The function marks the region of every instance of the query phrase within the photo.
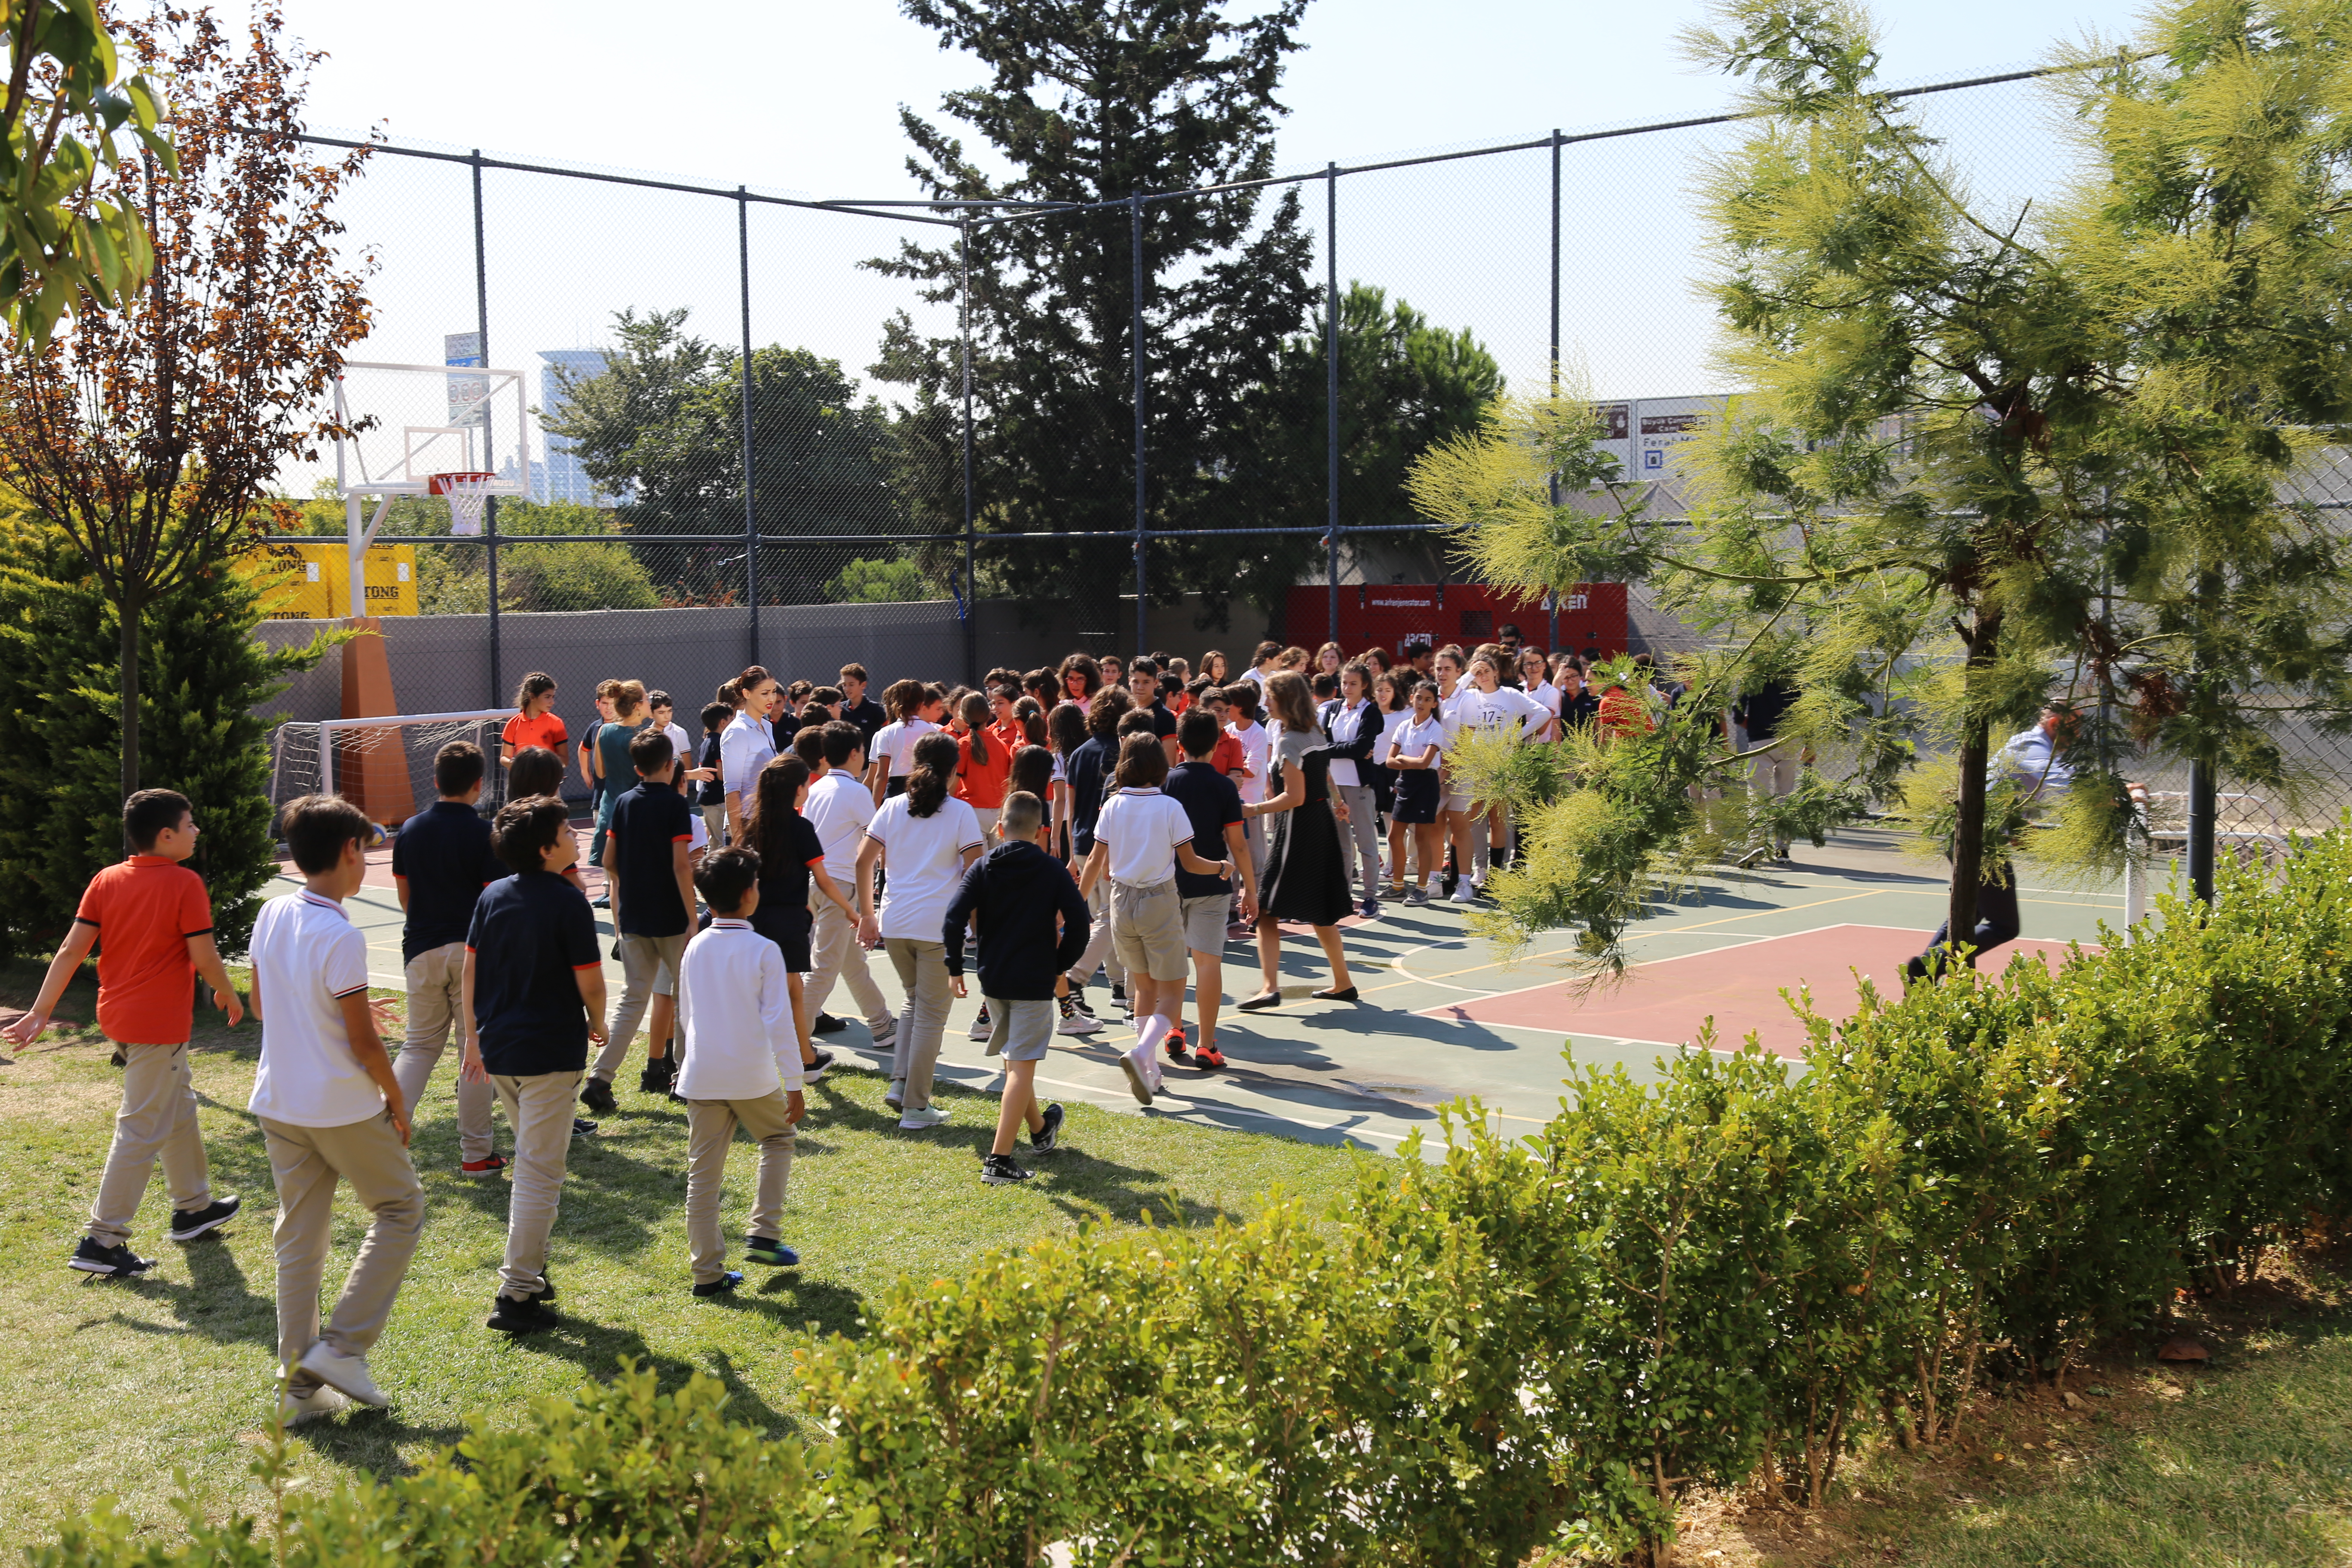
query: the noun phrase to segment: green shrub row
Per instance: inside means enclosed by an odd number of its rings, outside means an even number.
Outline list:
[[[2101,1337],[2149,1321],[2184,1289],[2227,1288],[2270,1243],[2347,1207],[2347,995],[2342,959],[2352,933],[2352,832],[2305,846],[2281,880],[2231,879],[2216,913],[2172,903],[2159,928],[2050,973],[2036,962],[1864,1004],[1843,1024],[1812,1016],[1803,1070],[1757,1051],[1685,1053],[1655,1084],[1588,1071],[1540,1135],[1507,1142],[1471,1109],[1442,1163],[1364,1161],[1356,1192],[1329,1220],[1277,1201],[1254,1220],[1181,1229],[1097,1227],[980,1261],[964,1278],[896,1286],[861,1339],[813,1340],[798,1355],[814,1442],[767,1442],[725,1420],[714,1382],[663,1392],[642,1372],[536,1407],[523,1432],[479,1433],[410,1478],[291,1501],[278,1521],[201,1523],[186,1544],[131,1545],[123,1521],[102,1512],[73,1525],[36,1563],[505,1564],[509,1563],[1033,1564],[1057,1542],[1077,1564],[1515,1564],[1546,1543],[1654,1564],[1670,1558],[1677,1499],[1694,1485],[1756,1487],[1801,1504],[1818,1501],[1865,1433],[1918,1445],[1948,1439],[1990,1363],[2050,1374]]]

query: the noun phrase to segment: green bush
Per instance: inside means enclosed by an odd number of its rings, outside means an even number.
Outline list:
[[[1559,1114],[1531,1138],[1506,1142],[1472,1108],[1450,1120],[1444,1160],[1364,1161],[1354,1193],[1330,1217],[1277,1200],[1248,1224],[1097,1227],[982,1259],[961,1278],[898,1284],[859,1339],[811,1340],[798,1361],[814,1438],[771,1443],[722,1419],[719,1385],[698,1377],[666,1394],[643,1372],[535,1407],[523,1432],[478,1435],[410,1478],[293,1501],[271,1522],[193,1521],[187,1543],[141,1546],[104,1510],[70,1525],[36,1563],[405,1563],[1037,1564],[1057,1544],[1078,1564],[1517,1564],[1548,1542],[1603,1560],[1663,1563],[1689,1488],[1745,1486],[1815,1505],[1866,1432],[1916,1445],[1948,1440],[1991,1361],[2011,1373],[2055,1373],[2092,1341],[2161,1312],[2179,1289],[2227,1289],[2273,1245],[2347,1209],[2352,999],[2341,963],[2352,928],[2352,826],[2300,849],[2281,879],[2226,876],[2218,909],[2168,903],[2157,926],[2049,973],[2036,959],[1864,1003],[1842,1023],[1810,1015],[1803,1072],[1757,1049],[1684,1052],[1646,1086],[1618,1071],[1576,1075]]]

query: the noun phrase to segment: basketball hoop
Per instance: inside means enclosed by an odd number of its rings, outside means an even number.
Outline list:
[[[452,516],[451,533],[457,535],[478,535],[483,531],[483,519],[490,486],[497,477],[489,472],[444,472],[429,476],[428,493],[447,500]]]

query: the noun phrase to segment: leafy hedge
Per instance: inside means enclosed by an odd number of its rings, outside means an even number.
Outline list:
[[[76,1521],[36,1563],[1037,1563],[1059,1542],[1079,1564],[1514,1564],[1549,1542],[1605,1558],[1670,1559],[1677,1499],[1694,1485],[1748,1485],[1811,1504],[1866,1432],[1916,1445],[1949,1438],[1990,1357],[2047,1374],[2100,1337],[2146,1322],[2185,1288],[2228,1287],[2267,1245],[2347,1207],[2352,832],[2305,846],[2281,881],[2230,880],[2217,913],[2172,903],[2160,928],[2049,974],[2035,961],[1864,1005],[1842,1025],[1812,1016],[1803,1072],[1758,1051],[1685,1053],[1654,1084],[1589,1071],[1541,1134],[1512,1143],[1465,1114],[1442,1163],[1369,1161],[1334,1224],[1278,1200],[1254,1220],[1177,1230],[1097,1227],[979,1261],[965,1278],[896,1286],[862,1340],[813,1340],[798,1357],[816,1441],[769,1443],[725,1421],[709,1379],[664,1394],[644,1372],[537,1405],[521,1433],[480,1433],[409,1478],[288,1502],[278,1521],[195,1525],[188,1543],[137,1546],[113,1514]]]

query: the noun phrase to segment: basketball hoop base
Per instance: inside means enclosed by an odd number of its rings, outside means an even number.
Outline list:
[[[432,474],[428,481],[428,493],[447,500],[451,513],[451,534],[474,536],[483,532],[483,519],[495,475],[488,472],[464,471]]]

